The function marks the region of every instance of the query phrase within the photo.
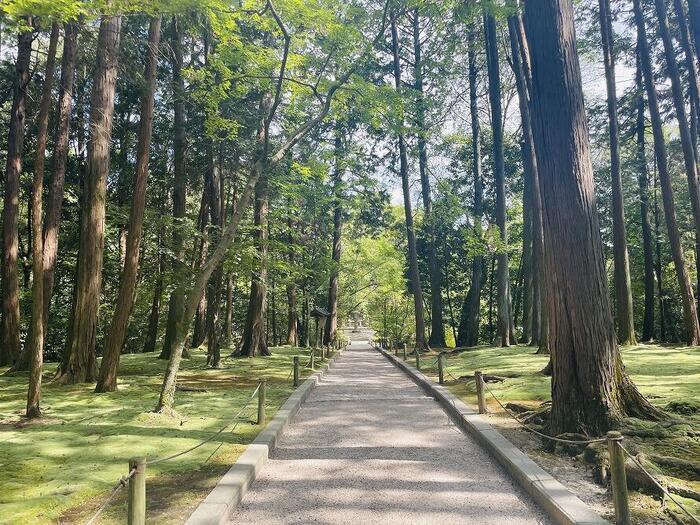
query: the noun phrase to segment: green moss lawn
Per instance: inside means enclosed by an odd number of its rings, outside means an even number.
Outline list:
[[[651,402],[669,412],[669,421],[659,424],[632,419],[626,420],[623,431],[629,444],[644,454],[670,456],[692,461],[700,466],[700,347],[638,345],[622,348],[624,365],[634,381]],[[485,346],[451,351],[446,355],[446,383],[452,392],[474,407],[476,403],[475,381],[455,381],[453,378],[472,377],[475,370],[504,378],[503,382],[488,383],[488,387],[504,403],[517,403],[535,408],[543,402],[550,400],[550,378],[540,373],[550,358],[546,355],[535,355],[535,348],[520,346],[498,348]],[[695,470],[674,469],[664,465],[657,465],[661,473],[679,480],[696,492],[700,492],[700,477]],[[421,370],[437,381],[436,354],[421,355]],[[503,410],[487,392],[486,397],[487,408],[490,413],[504,415]],[[700,503],[694,500],[681,498],[696,514],[700,516]],[[661,505],[652,503],[653,508],[661,510]]]
[[[237,413],[256,387],[258,378],[268,378],[267,414],[270,418],[293,391],[290,374],[293,355],[308,355],[308,351],[295,348],[272,348],[273,357],[224,360],[222,369],[215,370],[206,368],[204,351],[196,350],[191,359],[184,360],[179,378],[175,409],[180,417],[175,419],[153,414],[166,363],[152,354],[122,355],[118,393],[94,394],[92,383],[69,387],[50,384],[56,365],[48,365],[44,376],[43,403],[44,419],[28,424],[22,418],[26,395],[26,375],[3,375],[6,370],[0,368],[0,443],[0,523],[83,523],[102,502],[118,479],[127,472],[127,462],[130,457],[141,456],[154,459],[178,452],[196,444],[219,429]],[[252,400],[233,433],[228,429],[209,443],[182,457],[147,468],[148,523],[170,523],[184,520],[260,430],[255,423],[257,400]],[[125,489],[107,510],[101,523],[124,523],[126,515]],[[302,377],[309,375],[311,370],[303,369]]]

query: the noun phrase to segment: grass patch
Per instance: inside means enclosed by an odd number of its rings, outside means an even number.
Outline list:
[[[183,360],[178,385],[204,391],[177,391],[175,408],[179,417],[171,418],[152,413],[158,397],[166,362],[156,358],[156,354],[134,354],[121,356],[118,392],[94,395],[94,384],[63,386],[49,383],[56,365],[48,365],[44,378],[42,406],[45,418],[28,424],[22,418],[26,401],[27,374],[0,375],[0,465],[4,473],[0,478],[1,523],[82,523],[97,509],[120,477],[126,474],[128,458],[138,456],[154,459],[176,453],[196,444],[218,430],[240,410],[256,387],[258,378],[267,378],[267,416],[271,418],[293,390],[290,374],[293,355],[308,355],[308,350],[284,347],[272,349],[272,357],[232,359],[225,360],[221,369],[207,369],[205,351],[195,350],[191,359]],[[254,422],[257,412],[257,401],[253,400],[245,411],[234,433],[227,430],[208,443],[185,456],[147,468],[148,523],[168,523],[184,519],[261,430]],[[126,489],[107,511],[101,523],[124,523],[126,515]],[[311,374],[310,369],[302,369],[302,378]]]

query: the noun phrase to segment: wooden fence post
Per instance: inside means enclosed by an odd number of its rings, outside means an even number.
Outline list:
[[[444,356],[441,352],[438,356],[437,360],[438,368],[438,381],[440,385],[444,384]]]
[[[129,460],[129,472],[135,468],[135,473],[129,480],[128,507],[128,525],[145,525],[146,521],[146,457],[137,457]]]
[[[415,353],[415,359],[416,369],[420,371],[420,353],[417,347],[416,346]]]
[[[258,398],[258,407],[257,424],[262,426],[265,422],[265,413],[266,391],[266,379],[261,379],[259,383]]]
[[[407,359],[407,343],[403,343],[403,360],[406,361]]]
[[[312,370],[314,369],[315,365],[315,349],[316,348],[312,347],[310,349],[310,363],[309,365]]]
[[[299,384],[299,375],[300,369],[299,371],[300,360],[299,356],[294,356],[293,359],[293,386],[298,388]]]
[[[475,379],[478,407],[479,414],[483,414],[487,412],[486,407],[484,396],[484,386],[482,372],[480,371],[475,371]]]
[[[625,457],[624,452],[621,447],[621,443],[623,438],[621,433],[616,431],[611,431],[607,433],[607,440],[610,463],[611,480],[615,514],[615,521],[616,525],[629,525],[630,521],[627,486],[625,467]]]

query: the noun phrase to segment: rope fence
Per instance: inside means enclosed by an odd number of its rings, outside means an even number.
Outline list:
[[[549,441],[571,445],[586,446],[592,444],[607,443],[610,461],[610,469],[613,500],[615,511],[615,523],[619,525],[629,525],[630,519],[625,464],[625,457],[629,457],[632,461],[662,493],[666,497],[671,500],[694,525],[700,525],[700,519],[696,516],[644,467],[637,457],[630,452],[622,445],[623,437],[620,432],[611,431],[604,437],[581,440],[567,439],[548,435],[533,428],[519,419],[515,413],[508,409],[488,386],[481,371],[476,371],[474,375],[479,413],[483,414],[487,412],[484,396],[484,391],[488,392],[501,409],[521,427],[527,431]],[[445,375],[458,384],[461,380],[456,377],[445,367],[443,354],[439,354],[437,358],[429,362],[425,368],[431,368],[437,364],[439,384],[444,384]],[[416,352],[416,368],[420,370],[420,354]],[[406,347],[404,343],[403,348],[403,359],[407,362]]]
[[[146,495],[145,490],[145,473],[146,463],[151,466],[170,461],[188,454],[214,440],[230,427],[230,432],[234,432],[243,419],[242,415],[257,395],[258,400],[257,417],[256,424],[261,425],[265,423],[266,379],[261,379],[253,392],[249,395],[244,404],[235,415],[216,431],[196,444],[186,449],[168,456],[149,461],[145,458],[132,458],[129,462],[129,470],[128,474],[120,478],[105,500],[86,523],[86,525],[94,525],[99,517],[118,495],[122,488],[129,486],[130,490],[128,506],[129,517],[127,521],[131,524],[145,524]],[[293,386],[298,387],[300,380],[300,356],[293,356],[293,362],[285,381],[287,381],[293,376]],[[321,359],[328,357],[336,350],[344,349],[346,345],[338,341],[321,350]],[[316,348],[311,348],[309,359],[304,368],[314,368]],[[205,462],[224,444],[222,442]]]

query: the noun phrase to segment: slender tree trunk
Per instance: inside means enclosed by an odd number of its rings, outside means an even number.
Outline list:
[[[43,314],[43,246],[42,223],[43,188],[46,144],[47,140],[49,116],[52,98],[52,87],[55,70],[55,64],[56,52],[60,29],[58,22],[53,22],[51,32],[46,64],[46,73],[43,86],[38,118],[37,145],[32,192],[32,313],[27,352],[30,362],[30,370],[26,414],[28,418],[40,417],[41,383],[42,376],[44,337]]]
[[[601,30],[607,93],[607,104],[609,127],[610,153],[611,162],[610,169],[612,192],[613,247],[615,296],[618,340],[623,345],[636,345],[634,326],[633,306],[625,221],[620,164],[619,129],[617,113],[617,102],[615,72],[614,39],[610,6],[610,0],[599,0],[599,15]]]
[[[76,293],[75,303],[71,315],[71,332],[58,375],[61,382],[68,384],[94,381],[96,374],[95,346],[102,279],[107,178],[110,165],[110,149],[121,23],[121,16],[103,16],[101,21],[97,49],[97,62],[94,75],[90,108],[90,119],[91,139],[88,143],[86,178],[81,220],[80,245],[77,262]]]
[[[660,413],[638,391],[625,372],[617,344],[608,292],[596,206],[594,184],[574,26],[574,12],[571,0],[532,0],[526,4],[526,25],[532,58],[533,114],[544,214],[546,271],[553,284],[546,287],[553,371],[550,431],[554,433],[587,431],[599,435],[628,415],[659,417]]]
[[[665,291],[663,283],[663,278],[661,246],[661,236],[660,221],[659,217],[660,213],[657,195],[658,191],[658,179],[656,169],[653,177],[654,187],[654,227],[655,249],[656,258],[655,263],[655,274],[658,285],[659,321],[660,337],[660,341],[668,341],[666,328],[668,317],[667,312]]]
[[[230,271],[226,278],[226,297],[225,314],[223,330],[223,342],[228,345],[231,341],[233,333],[233,309],[234,305],[233,303],[235,282],[233,273]]]
[[[698,181],[697,160],[695,156],[695,148],[691,135],[686,112],[682,81],[676,60],[676,56],[671,37],[667,15],[668,7],[665,0],[654,0],[658,22],[658,31],[662,40],[666,64],[666,71],[671,81],[672,95],[679,131],[683,153],[684,164],[688,181],[690,200],[694,220],[696,245],[695,250],[696,260],[700,261],[700,187]],[[697,90],[697,78],[695,78],[695,87]],[[696,70],[692,66],[690,70]]]
[[[498,326],[496,336],[496,340],[499,345],[507,347],[516,341],[511,341],[511,314],[507,231],[506,222],[505,181],[503,139],[503,124],[501,100],[501,89],[496,21],[494,15],[488,14],[484,18],[484,24],[485,28],[490,102],[493,139],[493,163],[496,199],[496,209],[495,214],[496,224],[499,230],[501,243],[498,254],[497,277],[497,300]]]
[[[146,199],[146,192],[154,110],[154,99],[156,87],[156,78],[161,28],[161,17],[157,16],[151,19],[149,26],[148,49],[144,77],[147,85],[141,103],[139,130],[137,144],[136,166],[131,209],[127,231],[126,247],[117,300],[105,345],[95,392],[109,392],[117,390],[117,378],[120,356],[124,343],[135,296]]]
[[[2,240],[3,244],[1,281],[2,289],[2,323],[0,353],[0,366],[12,364],[20,352],[20,305],[18,271],[18,252],[19,240],[18,235],[20,179],[26,119],[27,92],[30,76],[29,72],[33,32],[30,30],[19,34],[16,64],[16,72],[8,136],[5,178],[5,187],[2,217]],[[34,24],[34,18],[25,16],[24,22],[31,28]]]
[[[700,325],[698,324],[697,311],[694,294],[681,243],[676,215],[676,211],[671,178],[668,167],[668,158],[664,134],[663,123],[659,109],[649,48],[647,40],[643,9],[640,0],[634,0],[634,8],[637,31],[638,45],[652,126],[655,152],[669,241],[681,295],[688,344],[693,345],[700,343]]]
[[[427,131],[425,119],[426,107],[425,109],[421,35],[420,30],[420,15],[418,7],[413,9],[413,18],[414,76],[416,99],[416,117],[417,143],[420,179],[428,245],[428,261],[430,274],[431,304],[431,329],[428,344],[432,347],[444,348],[446,346],[441,289],[441,271],[437,255],[435,229],[435,220],[433,216],[431,190],[428,169],[427,144]]]
[[[694,52],[691,34],[686,14],[682,0],[673,0],[680,42],[683,49],[685,61],[685,67],[688,79],[688,93],[690,101],[691,123],[690,130],[697,165],[698,159],[698,111],[700,111],[700,90],[698,66]],[[698,277],[700,280],[700,273]]]
[[[688,17],[691,34],[694,42],[694,46],[698,61],[700,61],[700,0],[688,0]]]
[[[163,274],[164,270],[163,257],[159,252],[158,257],[158,271],[150,313],[146,338],[144,345],[143,352],[146,353],[155,352],[158,334],[158,328],[160,316],[160,312],[163,290]],[[159,238],[159,249],[160,247],[160,236]]]
[[[64,26],[63,50],[57,119],[52,160],[52,167],[44,221],[43,237],[44,253],[43,257],[44,263],[43,275],[44,309],[44,332],[48,327],[49,310],[52,298],[55,270],[58,251],[59,230],[64,193],[64,188],[71,122],[71,117],[78,38],[78,25],[73,22],[67,22]]]
[[[644,264],[644,313],[642,335],[642,341],[647,342],[655,338],[655,299],[653,235],[650,218],[648,179],[645,145],[645,115],[644,90],[639,52],[637,51],[637,63],[635,80],[637,93],[635,102],[636,112],[637,167],[640,202],[640,214],[642,231]]]
[[[299,346],[298,322],[299,322],[297,310],[297,286],[293,275],[290,275],[286,288],[288,309],[287,307],[287,344],[291,346]],[[295,255],[293,247],[294,241],[293,230],[294,232],[294,225],[291,212],[292,206],[291,199],[288,199],[288,207],[289,211],[287,217],[288,241],[288,260],[290,268],[294,269],[295,263]]]
[[[206,324],[207,336],[207,363],[214,368],[220,367],[221,343],[220,299],[223,274],[223,267],[220,263],[214,271],[210,280],[207,296]],[[222,193],[221,188],[222,181],[221,176],[221,150],[219,145],[218,163],[214,154],[212,142],[207,145],[207,155],[209,163],[207,170],[207,177],[210,218],[212,226],[212,232],[211,236],[213,245],[218,244],[223,221]]]
[[[185,218],[186,206],[187,175],[186,170],[186,151],[187,145],[185,107],[185,87],[182,72],[183,63],[182,34],[179,21],[177,16],[173,16],[171,24],[172,70],[172,80],[174,99],[174,113],[173,128],[174,132],[173,155],[174,176],[173,197],[173,217],[174,221],[173,240],[173,268],[176,279],[184,270],[184,252],[183,223]],[[169,359],[176,337],[177,326],[182,318],[185,298],[182,294],[183,288],[177,285],[170,296],[166,329],[163,346],[159,357],[163,359]]]
[[[483,235],[482,221],[483,217],[483,189],[481,151],[481,133],[478,112],[478,104],[475,29],[471,28],[468,35],[469,92],[470,98],[471,139],[474,184],[473,217],[475,235],[480,241]],[[481,293],[485,278],[486,267],[483,254],[477,253],[474,257],[471,267],[471,284],[464,301],[460,318],[457,340],[457,347],[463,347],[474,346],[478,344],[481,306]]]
[[[200,235],[199,248],[194,250],[195,254],[192,263],[192,270],[194,271],[204,265],[208,256],[209,240],[209,198],[208,194],[210,185],[206,177],[205,177],[198,217],[198,223]],[[197,348],[205,342],[207,334],[207,325],[206,316],[208,301],[208,294],[211,290],[207,289],[203,294],[197,307],[195,316],[192,336],[190,344],[190,348]]]
[[[418,263],[409,181],[409,170],[407,148],[403,132],[399,132],[398,137],[399,157],[407,235],[409,272],[412,292],[414,300],[416,339],[416,353],[429,348],[425,335],[425,327],[423,299]],[[399,55],[399,46],[397,25],[396,20],[392,18],[391,23],[394,80],[397,93],[402,93],[401,78],[401,69]]]
[[[332,256],[333,265],[331,272],[328,293],[328,309],[329,315],[326,320],[326,328],[324,332],[324,344],[329,344],[335,340],[337,336],[338,298],[338,284],[339,268],[342,251],[342,235],[343,221],[342,194],[343,182],[342,177],[343,173],[342,160],[342,127],[336,120],[335,153],[335,167],[333,177],[333,193],[334,197],[333,212],[333,233]]]

